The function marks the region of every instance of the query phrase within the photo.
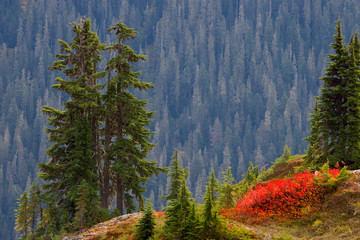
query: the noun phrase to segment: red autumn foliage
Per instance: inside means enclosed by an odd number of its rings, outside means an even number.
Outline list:
[[[165,216],[165,213],[161,211],[156,211],[155,214],[159,216]]]
[[[261,222],[268,219],[274,219],[281,220],[290,218],[294,219],[302,217],[312,211],[315,211],[325,193],[325,186],[316,184],[315,177],[325,178],[325,174],[317,172],[316,174],[305,171],[304,172],[295,174],[290,178],[270,181],[258,184],[245,195],[237,204],[234,208],[224,209],[221,211],[224,216],[239,221],[248,221],[251,223]],[[328,171],[332,178],[335,178],[339,175],[340,169],[332,169]]]

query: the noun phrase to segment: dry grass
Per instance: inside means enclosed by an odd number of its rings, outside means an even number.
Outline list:
[[[134,239],[135,233],[136,225],[139,219],[142,215],[142,213],[136,213],[132,214],[127,214],[122,216],[116,217],[106,222],[100,223],[88,229],[82,231],[73,236],[67,236],[67,240],[109,240],[113,239],[126,240]],[[157,223],[157,227],[162,226],[164,222],[165,217],[162,212],[155,212],[155,219]]]

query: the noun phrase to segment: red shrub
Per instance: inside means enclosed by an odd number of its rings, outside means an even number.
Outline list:
[[[315,174],[305,171],[304,172],[295,174],[290,178],[266,182],[257,184],[253,189],[249,191],[245,197],[240,200],[236,207],[222,210],[222,214],[226,217],[241,221],[250,220],[250,222],[260,222],[270,218],[275,218],[280,221],[285,218],[300,218],[308,213],[315,210],[325,192],[324,186],[321,186],[314,181]],[[336,178],[339,173],[339,169],[332,169],[328,171],[332,178]],[[325,174],[317,173],[318,177],[325,178]]]

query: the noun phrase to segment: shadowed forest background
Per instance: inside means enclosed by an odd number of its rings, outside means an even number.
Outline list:
[[[142,79],[155,85],[153,89],[136,96],[141,99],[149,100],[149,111],[156,111],[151,129],[155,132],[151,141],[157,145],[150,153],[149,159],[158,161],[160,167],[168,167],[174,148],[178,148],[183,167],[188,167],[190,174],[188,186],[197,201],[201,203],[209,171],[214,167],[217,178],[231,165],[235,179],[239,181],[251,162],[261,167],[270,166],[272,161],[281,155],[285,143],[290,147],[293,154],[303,154],[308,146],[304,139],[310,129],[308,119],[321,83],[318,79],[322,75],[327,63],[336,20],[340,17],[346,43],[352,33],[359,29],[360,17],[360,3],[355,1],[321,0],[312,1],[280,0],[236,0],[232,1],[200,0],[157,1],[145,0],[0,0],[0,197],[0,239],[14,239],[14,212],[17,198],[36,176],[36,163],[47,162],[46,150],[50,145],[45,131],[46,117],[40,110],[44,104],[60,109],[65,97],[50,87],[58,73],[47,70],[55,59],[54,55],[60,51],[58,39],[70,41],[73,36],[71,25],[82,16],[91,18],[93,29],[102,41],[108,44],[115,41],[106,29],[120,20],[137,31],[137,39],[128,42],[137,52],[147,55],[149,59],[137,65],[142,72]],[[148,181],[146,195],[154,204],[155,209],[161,209],[167,202],[158,195],[165,195],[169,180],[164,173]],[[104,64],[108,60],[108,56],[103,59]]]

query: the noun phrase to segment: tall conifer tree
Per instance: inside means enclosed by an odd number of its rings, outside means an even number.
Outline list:
[[[52,70],[60,70],[66,75],[67,79],[56,78],[57,83],[52,87],[70,95],[69,101],[65,102],[65,110],[62,111],[45,105],[42,110],[49,116],[48,120],[51,127],[46,129],[49,134],[49,138],[53,145],[48,149],[47,153],[50,158],[50,162],[39,164],[40,172],[38,176],[49,183],[43,184],[43,187],[46,191],[46,195],[55,200],[54,204],[63,209],[63,214],[62,219],[73,219],[77,210],[76,204],[78,200],[81,190],[79,187],[81,182],[85,182],[92,191],[98,192],[97,182],[97,165],[99,161],[99,148],[98,125],[99,114],[101,111],[99,87],[97,83],[97,79],[104,76],[105,72],[97,73],[97,64],[101,61],[100,52],[104,49],[104,45],[100,43],[96,33],[91,31],[91,21],[87,18],[84,22],[81,18],[79,22],[74,24],[73,29],[75,36],[70,44],[60,40],[61,46],[61,53],[55,56],[60,60],[53,62]],[[96,198],[98,194],[90,195]]]
[[[109,184],[110,176],[113,176],[112,181],[115,185],[117,202],[116,206],[122,215],[125,206],[129,210],[133,208],[132,199],[135,197],[138,201],[141,209],[143,203],[142,194],[145,190],[142,185],[146,182],[148,178],[164,169],[156,167],[156,161],[149,162],[145,160],[149,151],[155,146],[148,141],[152,133],[149,130],[151,119],[154,113],[146,110],[147,101],[138,99],[131,93],[130,89],[145,90],[154,86],[151,83],[143,82],[138,79],[140,72],[132,70],[134,63],[147,58],[143,55],[136,54],[134,50],[123,43],[127,40],[135,38],[136,32],[119,21],[115,26],[110,27],[109,31],[114,32],[117,37],[117,42],[108,48],[115,56],[109,60],[106,68],[108,72],[109,81],[107,82],[108,87],[103,98],[105,103],[105,144],[104,148],[106,153],[103,166],[102,190],[101,195],[102,203],[104,207],[108,207],[109,191]],[[115,75],[111,76],[114,71]],[[114,142],[110,141],[115,138]]]
[[[327,55],[331,61],[326,69],[325,76],[321,78],[323,84],[312,115],[310,136],[306,139],[310,144],[307,154],[305,164],[315,166],[319,166],[329,160],[332,167],[337,163],[344,165],[349,165],[353,168],[360,166],[360,121],[359,117],[360,113],[360,109],[359,105],[360,101],[360,84],[359,82],[360,74],[359,70],[360,46],[357,34],[351,38],[350,43],[348,47],[344,44],[341,29],[340,20],[338,20],[334,37],[334,41],[331,45],[336,53]]]
[[[344,89],[347,95],[347,101],[343,103],[343,107],[347,109],[347,110],[344,116],[344,133],[345,137],[343,152],[343,156],[342,160],[344,161],[346,165],[350,165],[352,169],[353,168],[360,168],[360,84],[359,77],[360,79],[359,60],[360,57],[359,52],[360,48],[359,47],[358,36],[356,32],[355,39],[352,37],[348,48],[349,52],[348,64],[348,68],[346,72],[346,81],[347,83]]]
[[[325,76],[320,79],[323,80],[323,87],[320,89],[319,104],[318,103],[320,118],[320,134],[319,139],[322,143],[322,150],[321,161],[324,162],[328,159],[332,162],[337,161],[335,158],[341,157],[339,153],[339,149],[343,149],[343,145],[341,140],[344,136],[344,127],[342,119],[345,109],[341,106],[346,99],[344,90],[345,78],[345,73],[347,66],[347,62],[348,54],[346,50],[346,47],[343,42],[344,38],[341,31],[340,19],[336,26],[336,33],[334,36],[334,41],[331,45],[335,52],[335,54],[329,54],[328,56],[331,61],[326,69]]]

